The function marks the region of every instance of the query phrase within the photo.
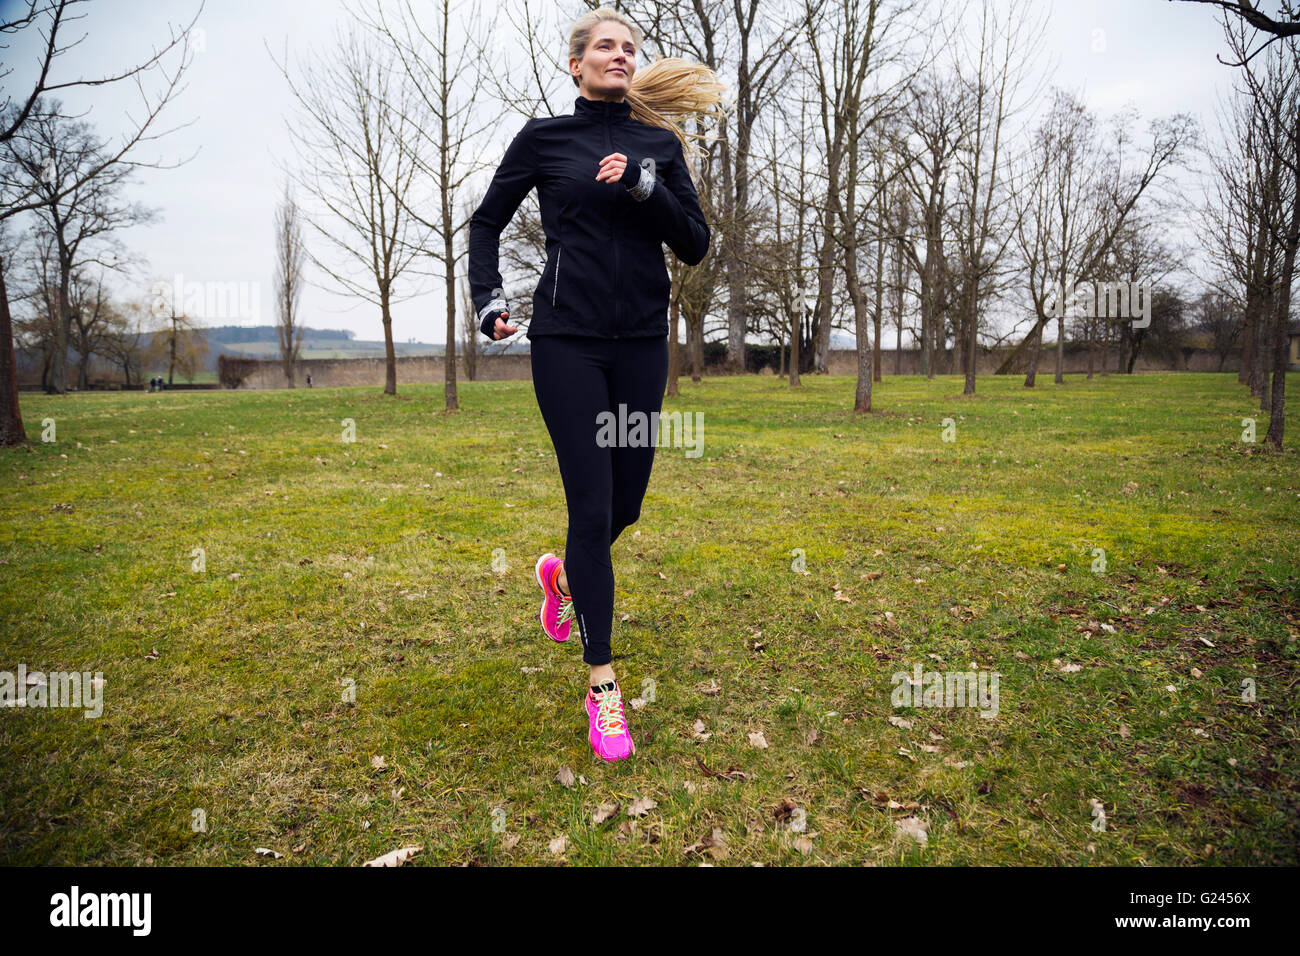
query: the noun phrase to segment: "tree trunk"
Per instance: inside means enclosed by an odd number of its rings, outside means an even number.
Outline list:
[[[4,263],[0,261],[0,447],[11,447],[25,444],[27,440],[21,415],[18,397],[16,360],[11,316],[4,279]]]
[[[1272,355],[1273,360],[1270,417],[1267,442],[1276,451],[1282,451],[1285,422],[1285,384],[1289,353],[1288,329],[1291,307],[1291,288],[1294,280],[1297,249],[1300,244],[1300,191],[1292,197],[1293,206],[1291,223],[1285,242],[1285,250],[1277,299],[1275,333]],[[1295,186],[1300,190],[1300,173],[1298,171]]]
[[[390,308],[390,299],[388,290],[386,286],[380,289],[381,316],[385,339],[386,379],[384,395],[396,396],[396,375],[395,352],[392,331],[392,318]]]
[[[1041,349],[1042,330],[1046,322],[1046,317],[1040,316],[1034,330],[1031,334],[1033,340],[1031,348],[1029,366],[1023,387],[1030,388],[1035,387],[1036,375]]]
[[[444,362],[444,398],[446,411],[454,411],[459,409],[458,396],[456,333],[457,322],[456,297],[456,279],[453,273],[449,270],[445,282],[446,331],[445,336],[446,342]],[[452,261],[450,248],[443,253],[447,257],[443,261]],[[395,395],[395,368],[394,366],[393,386]],[[391,332],[389,338],[391,343]]]
[[[678,325],[680,317],[679,297],[675,294],[670,303],[669,321],[670,325],[669,336],[669,362],[667,388],[665,397],[676,397],[679,393],[679,385],[678,381],[679,369]]]

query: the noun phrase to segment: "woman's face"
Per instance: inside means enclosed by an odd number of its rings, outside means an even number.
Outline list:
[[[569,58],[570,74],[578,78],[580,94],[589,99],[622,100],[629,88],[636,68],[636,50],[631,33],[624,25],[614,22],[602,22],[597,24],[590,41],[581,60]]]

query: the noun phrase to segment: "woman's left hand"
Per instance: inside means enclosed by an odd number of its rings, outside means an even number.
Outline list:
[[[595,178],[597,181],[618,182],[626,169],[628,160],[627,155],[620,153],[614,153],[602,158],[600,169]]]

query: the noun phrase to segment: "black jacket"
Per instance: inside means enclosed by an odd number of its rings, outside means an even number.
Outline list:
[[[576,97],[573,115],[528,120],[509,146],[484,197],[470,220],[468,274],[471,295],[483,333],[491,339],[496,317],[507,308],[499,266],[499,236],[531,188],[537,187],[547,254],[546,264],[535,292],[527,337],[549,334],[575,334],[603,338],[667,336],[670,281],[661,244],[666,243],[681,261],[696,266],[706,255],[711,237],[677,137],[669,130],[642,123],[630,115],[630,104]],[[618,182],[596,181],[602,158],[618,151],[629,157],[627,167]]]

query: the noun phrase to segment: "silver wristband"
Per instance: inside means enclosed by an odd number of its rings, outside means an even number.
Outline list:
[[[629,189],[630,194],[635,201],[643,201],[650,196],[656,184],[655,169],[655,162],[653,158],[647,158],[642,160],[639,166],[641,174],[637,183]]]

